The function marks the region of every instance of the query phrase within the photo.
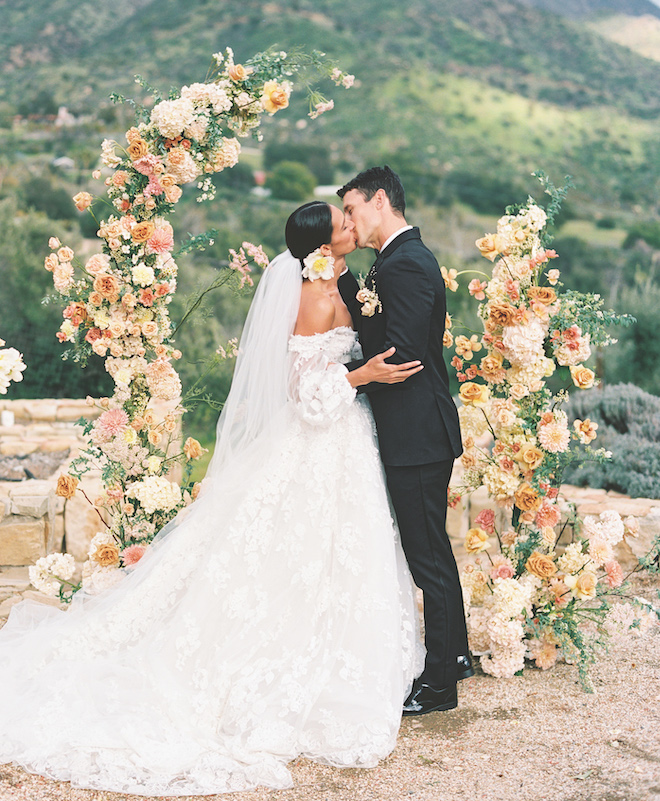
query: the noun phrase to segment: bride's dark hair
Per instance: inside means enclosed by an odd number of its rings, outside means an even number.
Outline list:
[[[288,219],[285,228],[285,238],[287,246],[293,256],[300,260],[302,267],[304,258],[322,245],[330,243],[333,231],[332,216],[329,204],[323,201],[312,201],[303,205],[294,211]]]

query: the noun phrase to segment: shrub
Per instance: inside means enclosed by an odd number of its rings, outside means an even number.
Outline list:
[[[570,420],[588,418],[598,423],[598,444],[613,454],[612,459],[605,464],[588,463],[576,468],[569,468],[563,477],[566,482],[586,486],[616,490],[634,497],[660,498],[660,398],[650,394],[631,384],[618,384],[582,392],[572,398],[567,408]]]
[[[315,177],[305,165],[291,161],[282,161],[277,164],[268,178],[266,185],[272,192],[273,196],[279,199],[301,201],[308,199],[312,195],[316,182]]]

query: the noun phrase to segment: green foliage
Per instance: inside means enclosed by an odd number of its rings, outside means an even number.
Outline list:
[[[307,143],[286,141],[282,142],[271,141],[266,144],[264,151],[264,168],[269,171],[282,162],[293,161],[304,164],[315,177],[318,184],[331,184],[334,177],[334,170],[330,160],[330,152],[326,146],[315,143]]]
[[[595,389],[573,394],[567,410],[570,419],[590,419],[598,423],[598,437],[595,443],[612,452],[612,460],[602,463],[588,463],[576,468],[568,468],[564,477],[568,483],[615,490],[636,497],[660,498],[660,398],[646,392],[631,384],[619,384],[606,387],[601,390]]]
[[[316,179],[312,172],[303,164],[292,161],[282,161],[277,164],[267,179],[266,186],[271,190],[274,197],[279,199],[299,201],[304,201],[310,197],[316,184]]]
[[[656,221],[639,221],[629,228],[628,234],[623,244],[623,248],[632,248],[640,239],[654,249],[660,250],[660,222]]]
[[[23,354],[27,368],[22,382],[11,385],[12,398],[66,397],[84,397],[88,395],[106,395],[111,391],[112,381],[105,371],[101,359],[95,358],[86,370],[62,361],[62,347],[55,337],[62,318],[60,304],[43,304],[42,300],[52,289],[51,275],[43,267],[49,235],[62,235],[62,231],[43,215],[31,212],[20,217],[15,216],[12,200],[0,201],[0,239],[3,243],[3,257],[0,263],[0,278],[3,289],[0,295],[0,336]]]
[[[27,205],[34,210],[43,212],[50,218],[56,220],[67,220],[76,219],[78,214],[73,203],[71,196],[66,189],[55,186],[46,176],[39,176],[28,180],[23,187],[23,196]]]

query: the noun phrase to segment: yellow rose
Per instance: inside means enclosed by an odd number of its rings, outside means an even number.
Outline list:
[[[544,456],[543,452],[530,442],[522,444],[516,456],[517,460],[524,466],[530,470],[536,470],[540,465],[543,460]]]
[[[481,253],[481,255],[490,260],[494,261],[500,253],[504,253],[503,243],[499,235],[495,234],[496,235],[487,235],[479,239],[474,243]]]
[[[489,536],[486,531],[481,528],[477,527],[468,530],[465,539],[465,548],[470,553],[477,553],[490,548]]]
[[[499,352],[495,351],[482,359],[480,363],[480,368],[482,376],[487,381],[493,378],[498,378],[502,375],[503,355]]]
[[[549,578],[557,572],[557,567],[550,556],[534,551],[528,559],[525,565],[527,571],[540,578],[545,579]]]
[[[537,511],[543,501],[539,496],[537,491],[526,482],[523,482],[514,495],[515,505],[522,511]]]
[[[591,388],[594,384],[595,377],[595,373],[590,369],[580,365],[576,366],[570,366],[570,370],[573,381],[576,387],[583,389]]]
[[[571,589],[574,595],[577,599],[584,600],[595,597],[596,593],[596,579],[593,573],[589,571],[584,571],[578,575],[568,575],[564,577],[564,582],[569,589]]]
[[[265,110],[271,115],[280,109],[286,108],[289,104],[289,99],[288,94],[284,86],[277,83],[277,81],[272,80],[265,83],[263,88],[262,103]]]
[[[472,382],[467,382],[461,385],[459,392],[459,397],[464,404],[479,407],[485,406],[489,398],[490,392],[488,387],[484,385],[479,385]]]
[[[61,474],[58,479],[55,494],[66,499],[71,499],[75,494],[77,486],[79,482],[78,479],[67,474]]]
[[[117,545],[113,543],[102,543],[97,546],[92,557],[101,567],[109,567],[119,563],[119,550]]]

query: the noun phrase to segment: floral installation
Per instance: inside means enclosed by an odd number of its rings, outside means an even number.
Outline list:
[[[547,379],[563,368],[567,382],[582,389],[593,386],[596,374],[585,364],[595,347],[615,343],[606,330],[612,324],[631,325],[633,318],[604,310],[600,296],[561,290],[560,271],[551,266],[558,254],[550,248],[547,228],[556,215],[567,188],[557,190],[542,173],[535,173],[552,199],[547,211],[530,198],[524,205],[509,208],[497,224],[497,231],[476,241],[477,249],[493,264],[492,275],[470,281],[468,291],[478,302],[484,333],[465,336],[446,331],[445,346],[454,348],[453,364],[460,384],[460,421],[465,446],[462,486],[453,488],[452,502],[484,485],[493,506],[479,513],[466,537],[465,546],[474,559],[461,574],[471,651],[479,656],[483,671],[498,677],[511,677],[521,672],[527,658],[545,670],[561,658],[578,665],[583,686],[589,687],[588,668],[599,646],[605,644],[613,610],[609,597],[623,592],[625,578],[613,548],[637,529],[637,521],[609,511],[583,520],[558,496],[565,468],[576,461],[609,459],[612,453],[591,447],[597,436],[597,425],[588,419],[570,422],[560,405],[568,399],[567,389],[550,390]],[[442,269],[447,289],[457,290],[457,271]],[[638,608],[637,623],[648,613]]]
[[[99,513],[100,530],[92,542],[80,585],[73,585],[68,567],[55,553],[41,564],[35,578],[41,589],[68,601],[77,589],[94,594],[109,586],[142,558],[155,534],[198,496],[199,486],[190,482],[192,463],[205,451],[192,437],[178,445],[181,417],[194,401],[205,400],[217,407],[217,401],[204,396],[201,381],[220,359],[236,356],[237,342],[218,348],[207,369],[185,396],[174,364],[182,355],[175,345],[176,334],[198,307],[206,294],[230,280],[252,287],[252,264],[265,267],[269,260],[261,248],[244,241],[215,280],[191,301],[177,326],[173,325],[167,309],[177,288],[177,255],[212,244],[212,232],[193,237],[175,252],[174,231],[168,219],[182,195],[182,186],[196,182],[199,202],[215,196],[211,176],[238,163],[241,138],[250,135],[261,141],[261,120],[289,106],[293,75],[308,87],[312,117],[331,107],[328,101],[308,84],[305,71],[313,70],[340,85],[350,86],[354,80],[318,53],[271,51],[257,54],[244,64],[236,63],[230,47],[215,56],[207,81],[183,87],[164,98],[153,89],[154,106],[149,110],[115,94],[114,101],[131,103],[136,109],[137,123],[126,132],[126,143],[104,139],[101,151],[102,170],[94,170],[93,177],[104,181],[106,197],[96,199],[88,192],[79,192],[73,199],[79,211],[109,206],[109,215],[97,221],[102,250],[79,265],[72,249],[51,236],[45,267],[52,273],[55,290],[66,304],[57,338],[70,346],[63,356],[84,363],[94,354],[105,359],[105,368],[115,381],[113,397],[86,401],[101,413],[94,421],[80,420],[89,444],[58,483],[57,494],[69,499],[78,490],[78,480],[92,468],[100,469],[104,489],[99,498],[89,499]],[[178,463],[183,465],[183,480],[175,480],[170,471]]]
[[[23,378],[22,373],[26,368],[22,355],[19,351],[14,348],[4,348],[5,340],[0,339],[0,394],[7,394],[9,386],[12,381],[17,382],[22,381]]]

